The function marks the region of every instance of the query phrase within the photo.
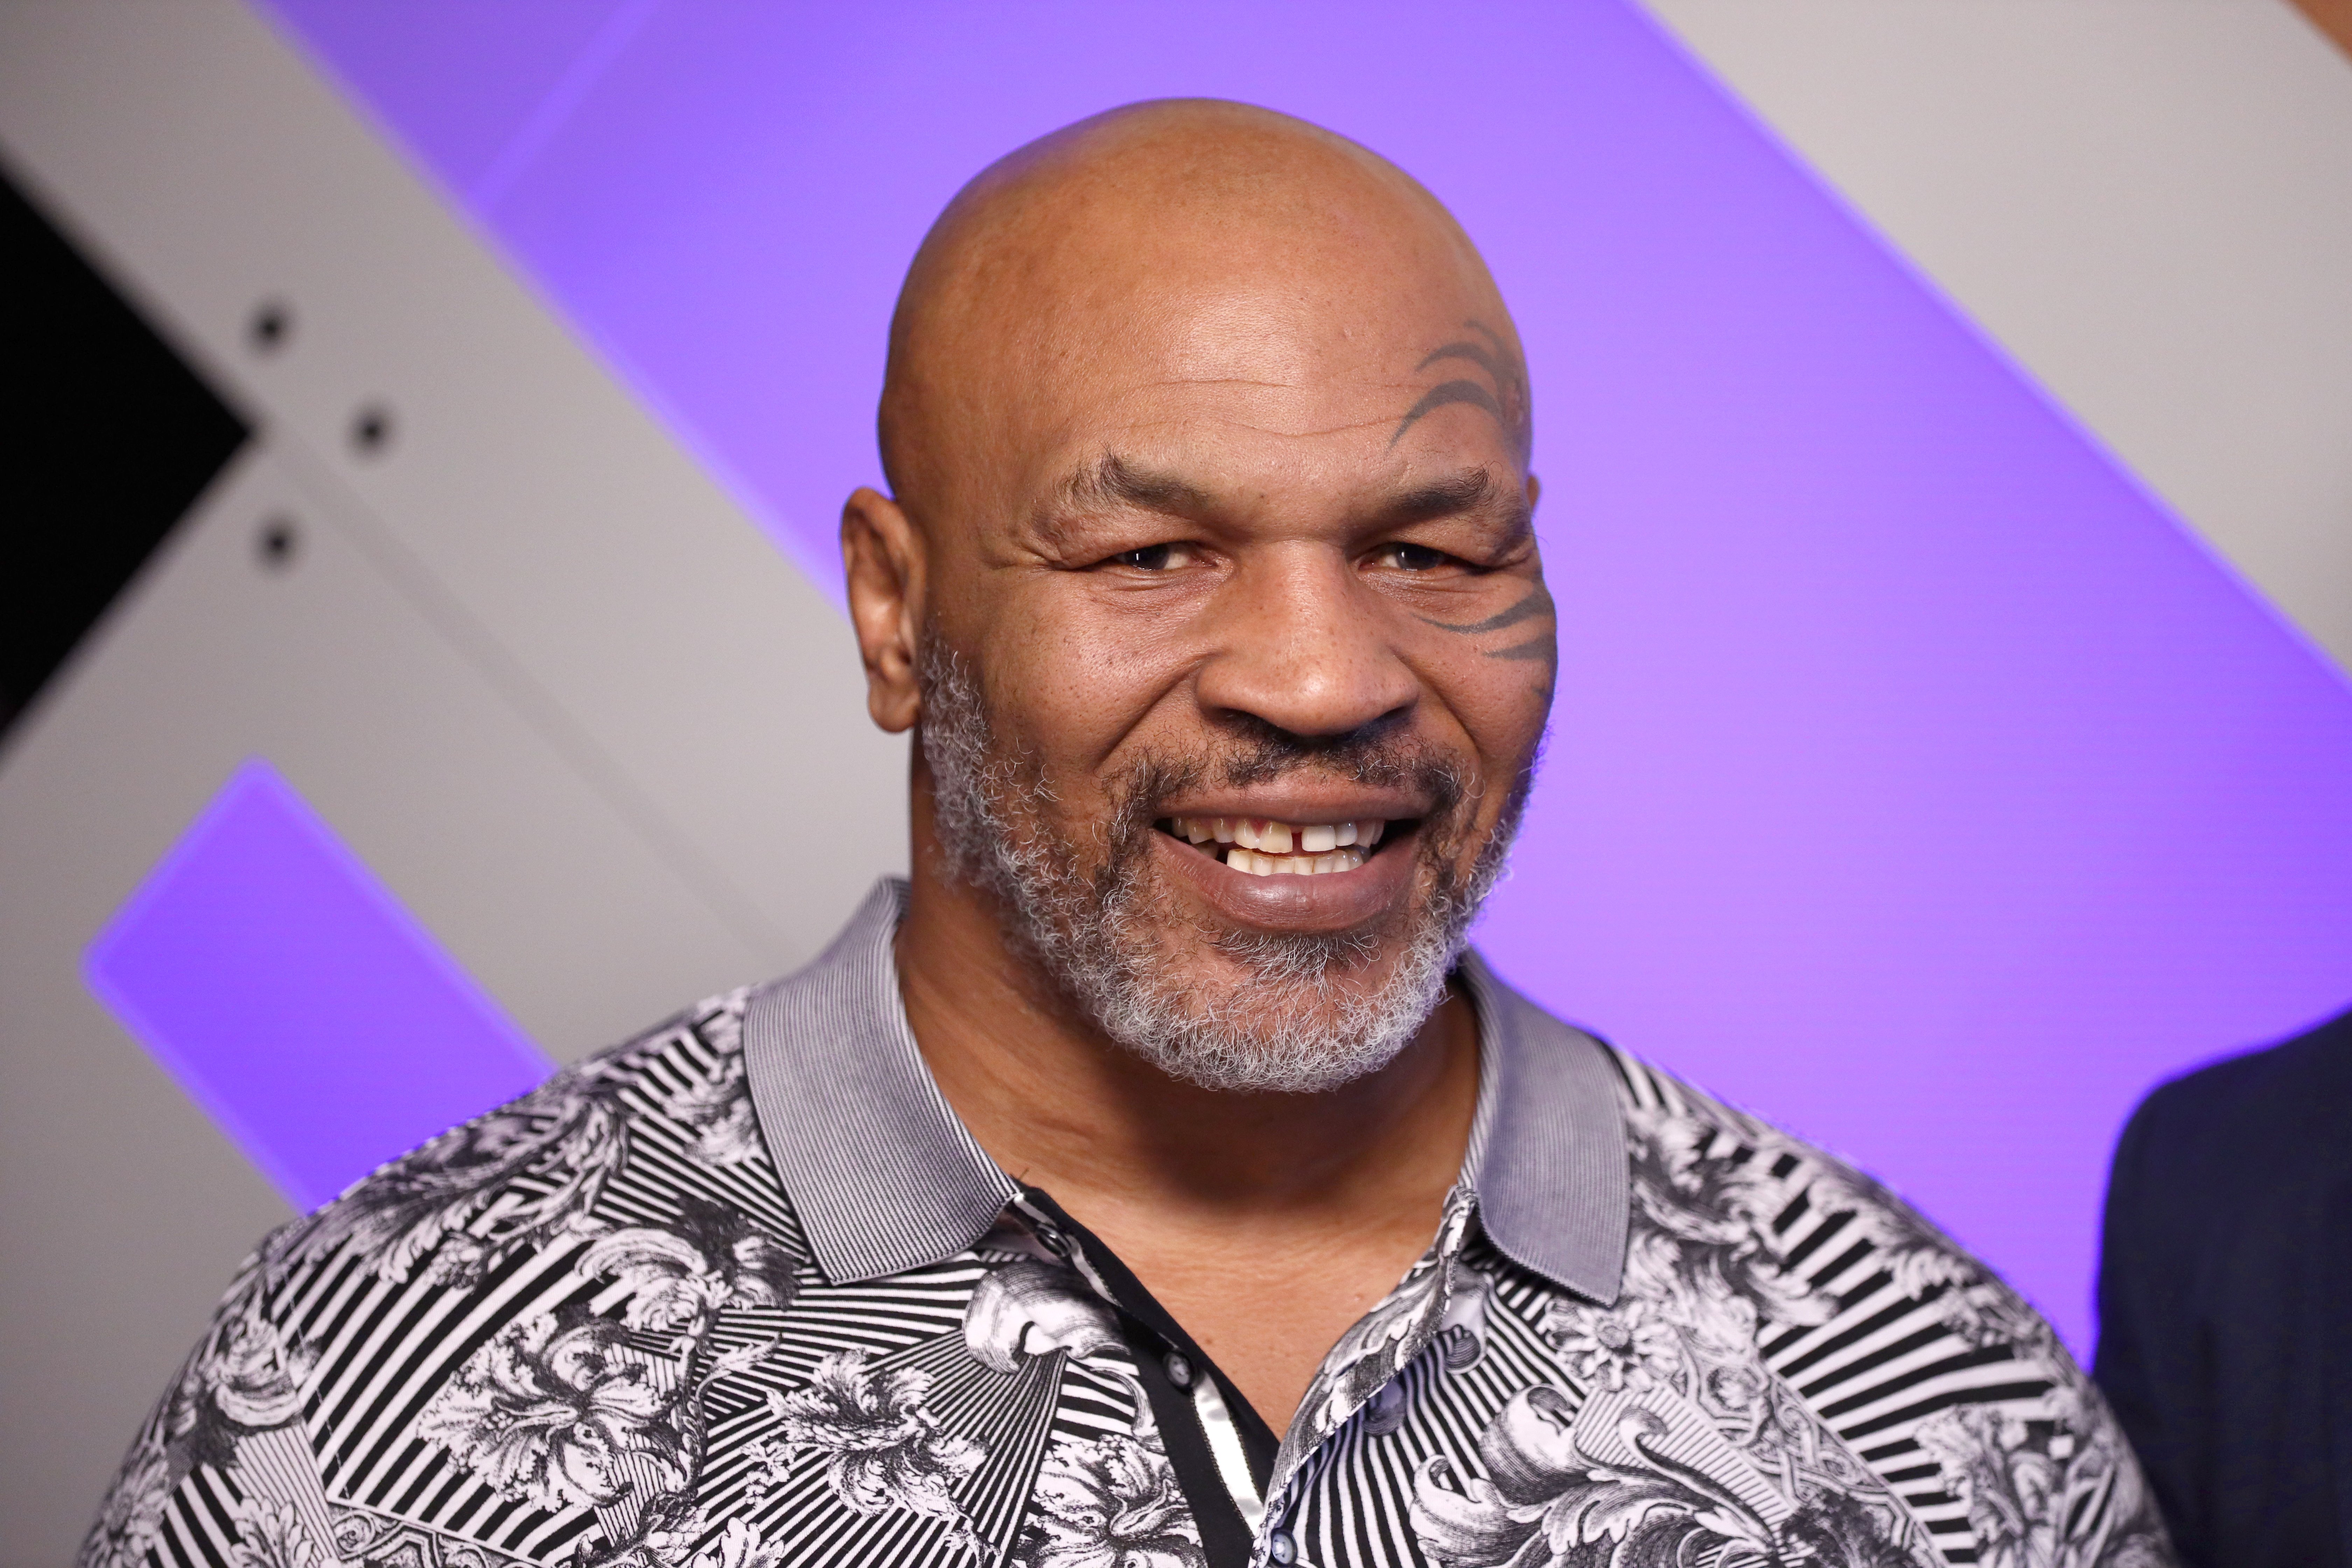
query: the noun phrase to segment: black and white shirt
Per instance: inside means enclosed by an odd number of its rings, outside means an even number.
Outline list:
[[[1429,1251],[1328,1353],[1287,1432],[1277,1436],[1099,1241],[986,1158],[930,1081],[900,1009],[891,949],[905,889],[885,882],[824,956],[788,981],[719,998],[388,1165],[264,1244],[132,1449],[81,1558],[95,1565],[463,1568],[562,1563],[736,1568],[898,1563],[984,1568],[1202,1568],[1202,1564],[1873,1568],[1975,1562],[2008,1568],[2153,1568],[2172,1559],[2137,1465],[2089,1384],[2032,1310],[1889,1194],[1850,1169],[1549,1017],[1467,959],[1458,975],[1479,1014],[1482,1078],[1468,1157]]]

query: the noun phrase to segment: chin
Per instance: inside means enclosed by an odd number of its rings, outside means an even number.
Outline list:
[[[1284,933],[1244,928],[1180,939],[1171,945],[1193,949],[1187,961],[1109,964],[1074,978],[1087,1011],[1111,1042],[1177,1079],[1215,1090],[1260,1093],[1322,1093],[1380,1071],[1412,1043],[1441,997],[1459,944],[1433,928],[1415,941],[1368,928],[1339,932]]]

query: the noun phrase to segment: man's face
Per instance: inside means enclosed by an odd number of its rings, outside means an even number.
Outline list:
[[[1420,1028],[1508,840],[1541,738],[1556,666],[1553,619],[1532,532],[1524,379],[1507,326],[1461,288],[1401,286],[1375,266],[1313,288],[1232,283],[1230,268],[1189,283],[1166,267],[1046,315],[980,395],[991,453],[926,528],[931,542],[922,723],[940,842],[963,875],[1006,896],[1029,946],[1111,1037],[1178,1075],[1214,1087],[1303,1091],[1381,1067]]]

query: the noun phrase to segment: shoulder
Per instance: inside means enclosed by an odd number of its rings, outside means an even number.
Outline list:
[[[2339,1132],[2352,1109],[2352,1012],[2281,1044],[2221,1060],[2156,1086],[2133,1111],[2116,1147],[2110,1194],[2110,1222],[2127,1220],[2137,1207],[2164,1212],[2159,1232],[2176,1232],[2183,1222],[2236,1226],[2247,1207],[2271,1204],[2287,1192],[2329,1188],[2351,1170]]]
[[[2183,1140],[2195,1147],[2249,1147],[2305,1131],[2326,1131],[2338,1125],[2352,1095],[2352,1012],[2341,1015],[2282,1044],[2205,1065],[2151,1089],[2132,1120],[2175,1143]]]
[[[535,1090],[457,1127],[379,1168],[326,1205],[281,1230],[264,1246],[263,1259],[277,1272],[335,1254],[395,1279],[418,1271],[445,1283],[475,1279],[519,1247],[545,1244],[583,1226],[607,1184],[627,1161],[633,1142],[651,1136],[694,1163],[737,1163],[759,1154],[757,1126],[744,1090],[740,1047],[747,989],[706,1000],[617,1047],[562,1068]]]
[[[1778,1289],[1804,1316],[1823,1310],[1870,1280],[1935,1309],[1933,1316],[1975,1343],[2003,1344],[2037,1357],[2067,1360],[2048,1324],[1988,1268],[1882,1183],[1843,1160],[1604,1042],[1622,1089],[1637,1232],[1645,1225],[1673,1232],[1704,1221],[1732,1227],[1774,1263]]]
[[[563,1068],[539,1088],[388,1163],[328,1205],[272,1235],[248,1263],[181,1375],[136,1442],[83,1558],[85,1568],[159,1554],[163,1563],[247,1558],[268,1545],[288,1562],[332,1559],[327,1545],[432,1538],[459,1515],[500,1521],[473,1544],[525,1558],[525,1541],[581,1529],[626,1492],[672,1479],[684,1462],[663,1405],[679,1336],[706,1335],[720,1305],[780,1306],[794,1295],[806,1253],[786,1199],[771,1173],[744,1084],[740,1045],[747,991],[709,998],[622,1045]],[[436,1478],[424,1515],[386,1505],[429,1470]]]
[[[1724,1363],[1751,1355],[1779,1393],[1868,1467],[1945,1542],[1969,1531],[1986,1561],[2064,1560],[2155,1564],[2170,1562],[2160,1521],[2128,1446],[2101,1397],[2042,1317],[1997,1275],[1882,1184],[1846,1162],[1605,1044],[1622,1093],[1632,1206],[1624,1293],[1635,1310],[1655,1313]]]
[[[152,1552],[167,1565],[192,1559],[174,1551],[184,1542],[203,1542],[224,1511],[244,1535],[254,1536],[279,1521],[267,1516],[268,1498],[237,1496],[220,1485],[247,1444],[258,1454],[281,1447],[294,1432],[312,1358],[283,1331],[268,1310],[261,1258],[248,1258],[198,1343],[134,1439],[79,1553],[80,1568],[106,1568],[149,1561]]]

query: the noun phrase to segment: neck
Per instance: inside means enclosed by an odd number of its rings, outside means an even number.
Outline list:
[[[1328,1234],[1331,1226],[1406,1226],[1424,1243],[1464,1156],[1476,1099],[1477,1049],[1474,1016],[1466,1000],[1449,994],[1404,1050],[1384,1068],[1332,1090],[1307,1095],[1209,1090],[1174,1079],[1109,1041],[1012,942],[1007,916],[994,898],[938,874],[938,858],[919,832],[909,910],[896,945],[902,994],[915,1037],[941,1091],[982,1147],[1011,1176],[1043,1188],[1124,1253],[1131,1244],[1149,1253],[1156,1238],[1234,1239],[1243,1231],[1263,1243]]]

